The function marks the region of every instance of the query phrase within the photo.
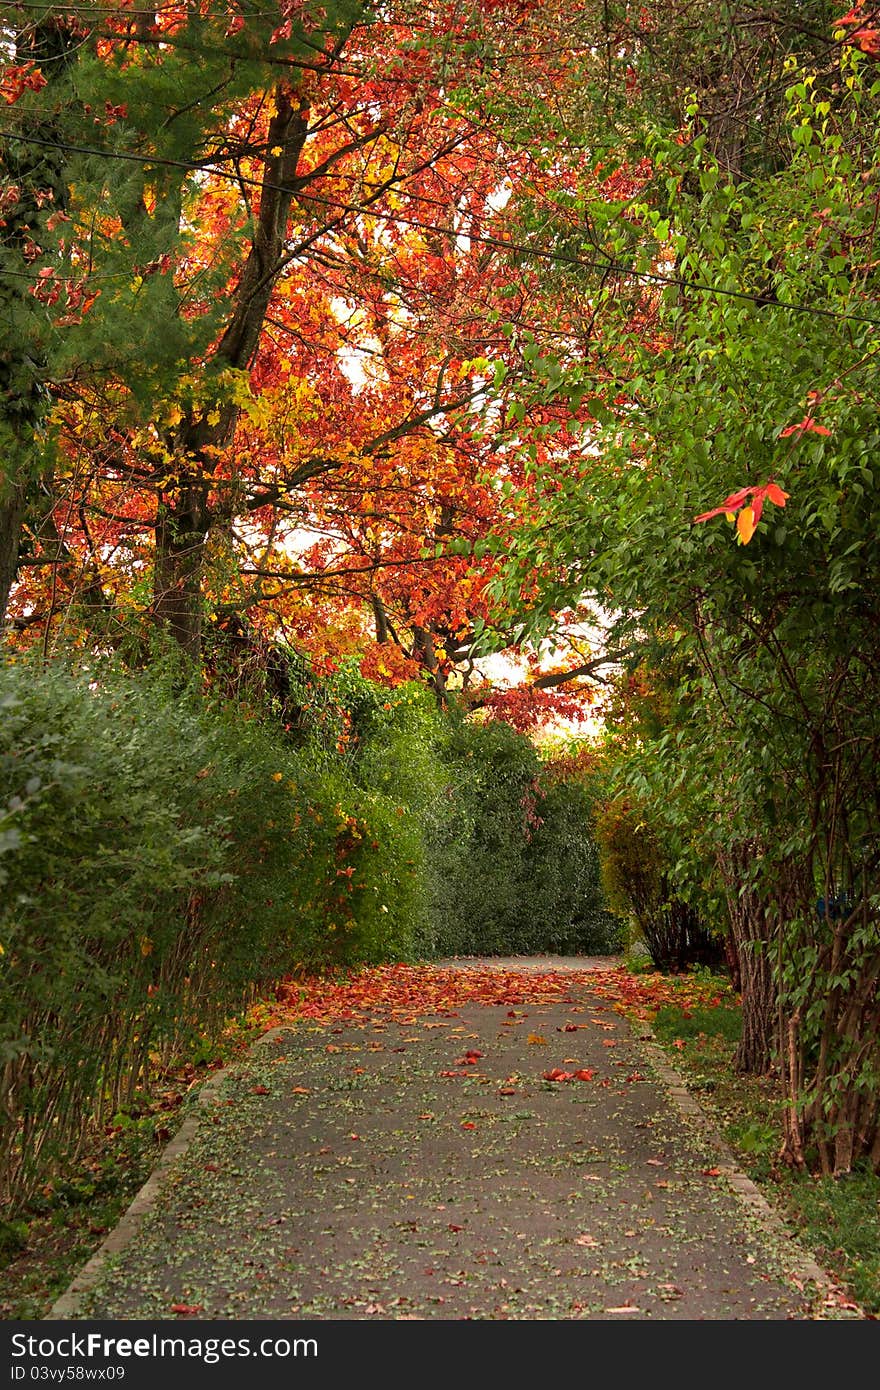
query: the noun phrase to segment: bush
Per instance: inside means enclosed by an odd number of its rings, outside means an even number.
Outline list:
[[[88,1123],[125,1106],[155,1060],[167,1059],[200,1036],[213,1037],[254,990],[298,966],[317,967],[408,955],[413,907],[418,895],[417,830],[382,793],[365,791],[319,747],[286,748],[258,720],[211,709],[194,689],[181,691],[170,677],[123,674],[106,665],[78,675],[58,664],[37,671],[26,665],[0,665],[0,1038],[4,1121],[0,1149],[4,1199],[20,1198],[76,1146]]]
[[[447,777],[444,792],[429,808],[426,839],[430,848],[425,867],[429,900],[431,954],[525,954],[545,951],[606,953],[618,948],[617,924],[606,911],[599,882],[598,859],[591,837],[585,798],[576,787],[556,786],[545,790],[541,782],[541,765],[532,741],[502,722],[472,723],[460,719],[452,725],[442,752]]]
[[[705,927],[699,909],[677,895],[672,884],[670,857],[646,807],[633,797],[619,796],[608,801],[596,811],[595,825],[602,863],[602,876],[609,902],[617,912],[631,916],[658,970],[681,971],[694,964],[719,964],[723,958],[723,944]]]

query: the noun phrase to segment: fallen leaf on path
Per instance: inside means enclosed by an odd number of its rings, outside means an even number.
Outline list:
[[[547,1040],[544,1036],[534,1033],[529,1033],[527,1040],[528,1045],[547,1045]]]

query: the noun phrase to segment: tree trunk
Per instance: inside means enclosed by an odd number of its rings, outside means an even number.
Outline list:
[[[7,495],[0,500],[0,630],[3,627],[11,589],[16,577],[18,563],[21,527],[26,504],[24,487],[11,487]]]
[[[203,415],[190,417],[170,444],[170,453],[199,467],[198,480],[186,477],[186,468],[181,469],[179,485],[160,498],[156,517],[153,615],[192,660],[200,659],[203,615],[202,591],[208,537],[215,518],[208,505],[209,489],[218,454],[233,438],[239,408],[221,399],[211,403]],[[248,370],[254,359],[274,286],[284,265],[286,233],[300,156],[308,133],[308,109],[296,103],[295,93],[281,82],[274,91],[275,109],[269,123],[259,212],[254,229],[252,245],[242,271],[231,314],[216,351],[216,360],[238,371]]]
[[[772,923],[764,902],[757,892],[747,885],[747,869],[756,847],[752,842],[727,850],[719,860],[725,885],[732,939],[739,968],[742,1003],[742,1035],[735,1054],[734,1064],[737,1071],[750,1074],[764,1074],[770,1069],[776,1017],[777,996],[770,951]]]
[[[153,615],[186,654],[196,662],[200,657],[202,630],[202,583],[204,574],[206,546],[211,518],[209,510],[207,489],[201,485],[190,485],[182,488],[173,499],[160,501],[156,518]]]

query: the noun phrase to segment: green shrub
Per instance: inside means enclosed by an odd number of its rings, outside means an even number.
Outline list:
[[[599,881],[598,858],[591,837],[585,793],[575,786],[542,787],[540,761],[531,740],[502,722],[477,723],[453,719],[442,752],[447,777],[443,793],[428,809],[425,870],[429,900],[430,948],[433,955],[524,954],[548,951],[606,953],[619,947],[618,924],[606,910]]]
[[[699,909],[678,895],[672,883],[671,856],[646,806],[633,796],[617,796],[598,806],[595,817],[595,831],[602,861],[602,878],[611,908],[619,913],[629,915],[635,923],[656,969],[678,972],[695,963],[718,964],[723,956],[722,944],[706,927]]]
[[[340,762],[315,746],[285,747],[259,720],[211,709],[196,690],[182,690],[171,677],[123,674],[102,663],[88,673],[8,664],[0,667],[0,1062],[4,1108],[0,1152],[5,1198],[19,1198],[74,1150],[87,1124],[125,1106],[155,1060],[168,1059],[200,1037],[212,1038],[255,989],[293,969],[400,957],[411,952],[411,922],[418,893],[417,830],[387,797],[361,788]]]

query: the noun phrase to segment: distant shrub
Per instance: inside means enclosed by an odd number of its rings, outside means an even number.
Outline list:
[[[524,954],[548,951],[606,953],[619,947],[618,925],[605,908],[599,877],[598,857],[592,841],[584,797],[578,789],[561,785],[545,790],[541,783],[541,764],[531,740],[500,721],[477,723],[462,719],[453,723],[442,750],[446,779],[443,793],[428,810],[426,872],[429,897],[430,949],[433,954]]]
[[[706,927],[699,909],[676,894],[673,886],[670,857],[646,807],[633,797],[619,796],[607,801],[595,811],[595,831],[601,857],[603,881],[609,903],[616,912],[630,916],[636,925],[656,968],[667,971],[681,971],[693,964],[718,964],[723,956],[722,944]]]

